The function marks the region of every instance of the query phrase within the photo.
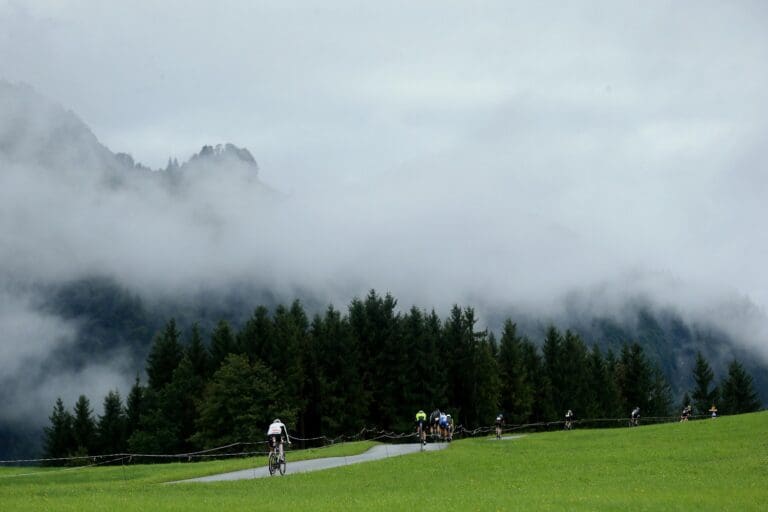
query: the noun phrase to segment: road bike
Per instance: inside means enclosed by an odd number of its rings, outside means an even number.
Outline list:
[[[276,447],[270,452],[268,462],[268,467],[270,475],[274,475],[278,471],[281,475],[285,475],[286,467],[285,453],[281,456],[278,452],[278,447]]]
[[[417,439],[420,445],[421,452],[425,450],[426,440],[426,435],[424,429],[423,431],[423,426],[422,422],[419,422],[417,428]]]

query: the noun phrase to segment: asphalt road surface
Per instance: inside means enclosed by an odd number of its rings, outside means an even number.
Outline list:
[[[293,462],[291,462],[289,452],[286,467],[286,475],[327,469],[402,455],[420,452],[420,447],[418,443],[412,444],[383,444],[374,446],[363,454],[350,456],[323,458]],[[207,482],[226,481],[270,477],[267,465],[261,467],[179,481],[170,483]],[[449,443],[428,443],[425,447],[426,452],[445,448]],[[280,477],[279,473],[274,477]]]

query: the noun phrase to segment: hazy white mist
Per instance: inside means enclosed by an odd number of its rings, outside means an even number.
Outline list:
[[[39,312],[17,285],[64,281],[93,273],[110,275],[141,295],[183,294],[240,283],[259,283],[287,296],[301,288],[340,308],[370,288],[392,292],[405,309],[412,304],[443,311],[454,303],[513,310],[550,318],[562,314],[566,297],[578,292],[585,312],[609,314],[629,298],[642,296],[691,318],[712,318],[768,362],[768,279],[766,140],[768,129],[768,12],[762,2],[650,2],[637,7],[606,2],[522,7],[507,2],[390,4],[369,8],[353,2],[258,3],[225,2],[214,10],[172,2],[103,6],[98,2],[0,2],[0,79],[25,83],[82,118],[101,142],[155,168],[164,167],[169,155],[185,161],[203,145],[229,142],[249,148],[260,165],[258,180],[244,170],[201,172],[179,193],[130,176],[119,186],[111,186],[98,165],[100,152],[84,157],[70,146],[95,142],[85,136],[58,149],[69,156],[53,164],[37,153],[40,141],[32,137],[13,159],[0,155],[0,344],[2,383],[16,380],[54,345],[67,344],[79,328]],[[117,362],[98,361],[87,375],[47,378],[23,414],[39,418],[49,412],[56,394],[68,393],[69,404],[87,387],[96,402],[112,387],[125,391],[133,376]],[[21,111],[33,134],[48,134],[60,113],[57,106],[29,104]],[[0,139],[18,133],[7,116],[0,119]]]

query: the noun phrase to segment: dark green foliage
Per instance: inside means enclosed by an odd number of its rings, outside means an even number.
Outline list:
[[[361,357],[360,348],[348,322],[334,307],[329,307],[323,317],[316,316],[312,324],[311,333],[314,345],[313,349],[316,388],[313,393],[313,398],[317,401],[313,405],[319,420],[320,432],[337,433],[358,431],[365,426],[368,407],[361,377]]]
[[[174,404],[169,404],[164,391],[151,388],[146,388],[143,393],[141,407],[142,411],[139,420],[139,425],[128,438],[128,446],[130,451],[136,453],[165,454],[179,453],[177,449],[184,443],[180,437],[179,426],[176,420]]]
[[[760,408],[760,400],[754,388],[752,376],[747,373],[740,362],[733,360],[728,367],[728,374],[725,380],[722,384],[722,406],[720,409],[720,414],[737,414],[758,411]]]
[[[274,417],[279,417],[290,429],[295,423],[296,411],[287,408],[280,398],[281,390],[278,381],[270,370],[258,361],[250,363],[245,355],[229,354],[206,387],[200,405],[200,414],[197,424],[197,433],[192,437],[195,443],[204,448],[209,448],[242,441],[262,441],[265,437],[266,428]]]
[[[210,355],[211,368],[216,371],[227,357],[230,354],[237,353],[235,338],[228,322],[222,319],[218,323],[211,336]]]
[[[156,337],[153,345],[147,360],[147,373],[149,380],[149,388],[156,390],[162,389],[172,378],[173,372],[176,368],[181,360],[184,351],[180,341],[180,334],[176,326],[175,320],[171,318],[166,325],[162,333]]]
[[[262,306],[258,306],[251,317],[246,323],[238,335],[238,345],[242,353],[246,354],[252,362],[258,360],[268,364],[272,359],[272,351],[270,342],[271,338],[272,325],[267,307]]]
[[[585,411],[595,408],[594,402],[595,398],[594,391],[589,388],[589,379],[590,379],[587,347],[578,335],[567,329],[563,339],[560,366],[562,388],[556,391],[557,395],[561,397],[560,409],[555,408],[561,419],[569,409],[583,416]]]
[[[660,368],[656,366],[651,366],[651,392],[647,412],[648,416],[662,417],[672,415],[672,395],[671,388],[664,376]]]
[[[126,439],[130,438],[134,432],[138,430],[140,422],[140,417],[146,410],[144,398],[145,392],[145,388],[141,386],[139,377],[137,374],[135,382],[131,389],[126,402]]]
[[[201,379],[206,380],[212,373],[212,362],[208,351],[203,343],[202,336],[196,323],[192,325],[190,340],[185,350],[186,355],[190,361],[193,373]]]
[[[338,436],[369,427],[402,432],[412,430],[415,411],[440,409],[453,415],[455,424],[471,428],[490,425],[498,411],[504,412],[509,424],[562,421],[565,410],[571,409],[581,418],[626,415],[637,404],[646,416],[668,414],[671,404],[669,384],[637,343],[624,345],[618,360],[609,349],[604,359],[597,345],[590,350],[578,334],[549,327],[541,348],[518,334],[516,324],[507,319],[498,344],[494,333],[479,329],[474,309],[454,306],[443,322],[434,311],[428,314],[415,306],[402,315],[394,298],[371,290],[364,300],[353,299],[346,315],[330,306],[310,324],[301,303],[295,300],[289,308],[278,304],[271,316],[266,307],[259,306],[238,332],[225,319],[218,322],[206,347],[197,324],[192,325],[188,343],[181,345],[179,331],[173,318],[155,337],[146,364],[149,386],[141,386],[138,375],[123,409],[117,391],[108,393],[98,427],[85,420],[92,414],[83,396],[75,409],[77,420],[58,403],[46,433],[50,453],[63,454],[130,451],[140,453],[176,454],[242,441],[261,441],[272,418],[280,417],[298,437]]]
[[[620,357],[615,366],[615,378],[620,399],[621,410],[628,416],[634,407],[640,407],[643,415],[649,415],[650,401],[653,384],[650,365],[641,346],[637,342],[623,346]]]
[[[73,426],[74,420],[70,412],[65,409],[62,399],[58,398],[53,409],[51,416],[49,417],[51,424],[44,429],[44,458],[60,458],[69,456],[74,451],[75,445],[75,440]],[[48,465],[59,465],[60,461],[44,461]]]
[[[708,413],[710,407],[716,403],[719,394],[717,386],[712,386],[714,379],[714,374],[701,352],[697,352],[693,375],[695,387],[691,396],[695,414],[703,415]]]
[[[524,359],[522,338],[517,335],[517,326],[509,318],[504,325],[501,337],[499,351],[500,392],[500,409],[508,422],[517,423],[525,423],[531,415],[534,397],[534,390],[531,383],[531,377]]]
[[[119,392],[115,390],[108,393],[103,402],[103,413],[99,418],[96,426],[97,438],[97,453],[102,454],[117,454],[125,452],[127,448],[127,419]]]
[[[587,364],[588,368],[588,384],[585,391],[590,394],[592,398],[589,402],[589,406],[581,413],[582,417],[593,418],[610,418],[622,416],[623,412],[619,404],[619,397],[614,376],[615,363],[611,352],[608,358],[604,358],[598,346],[594,345],[589,355]]]
[[[542,356],[538,352],[536,346],[530,341],[524,338],[522,342],[522,349],[524,364],[527,370],[533,392],[533,400],[531,414],[529,421],[535,423],[546,421],[550,421],[556,418],[557,414],[552,403],[552,388]]]
[[[88,398],[81,394],[74,407],[73,426],[74,443],[77,451],[81,454],[94,454],[97,445],[96,434],[96,425]]]

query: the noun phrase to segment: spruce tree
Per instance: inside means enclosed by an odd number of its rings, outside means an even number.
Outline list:
[[[721,413],[730,414],[737,414],[758,411],[761,405],[759,398],[754,388],[753,379],[744,369],[741,363],[733,359],[728,368],[728,376],[722,384],[722,402]]]
[[[90,455],[95,453],[96,443],[96,425],[88,398],[81,394],[75,405],[74,410],[73,430],[75,443],[78,453]]]
[[[229,354],[240,353],[236,346],[235,337],[228,322],[222,319],[218,323],[211,335],[210,354],[211,367],[215,370],[219,367]]]
[[[67,457],[75,451],[76,447],[73,426],[74,420],[70,412],[65,409],[62,399],[59,396],[54,406],[51,416],[49,416],[50,426],[44,428],[44,458],[51,459]],[[64,461],[48,460],[43,462],[46,465],[63,465]]]
[[[187,346],[185,352],[188,357],[191,364],[193,373],[205,382],[212,373],[211,362],[209,353],[204,344],[198,324],[196,323],[192,326],[189,344]]]
[[[570,406],[565,403],[566,388],[566,384],[564,380],[565,374],[564,368],[565,364],[563,352],[563,337],[554,325],[547,328],[542,349],[544,360],[544,367],[550,386],[551,391],[548,397],[549,402],[548,406],[549,410],[553,412],[548,419],[553,420],[559,417]]]
[[[316,347],[319,394],[321,398],[315,406],[319,416],[321,431],[324,435],[335,436],[357,431],[365,426],[364,420],[368,406],[360,373],[361,355],[359,344],[353,335],[347,319],[341,316],[340,312],[329,306],[321,319],[318,315],[312,325],[311,334]]]
[[[528,421],[532,410],[534,390],[532,388],[529,375],[525,364],[522,343],[522,338],[517,335],[517,325],[511,319],[507,319],[504,324],[501,336],[498,356],[500,379],[500,410],[504,415],[507,422],[520,424]]]
[[[593,345],[588,360],[588,391],[593,394],[594,399],[590,402],[590,406],[583,412],[583,417],[590,418],[612,418],[621,414],[618,393],[613,375],[613,358],[612,353],[604,359],[598,345]]]
[[[167,323],[163,332],[156,336],[148,357],[146,370],[149,380],[149,389],[160,390],[172,379],[172,375],[181,360],[184,351],[180,341],[180,334],[176,326],[175,320],[171,319]]]
[[[145,409],[144,398],[145,389],[140,382],[139,375],[137,374],[135,382],[130,391],[126,401],[126,439],[129,439],[134,432],[138,430],[140,423],[140,418]]]
[[[717,386],[712,385],[714,380],[714,374],[708,363],[704,358],[701,352],[697,352],[693,375],[695,387],[691,395],[692,403],[695,413],[701,415],[706,415],[712,405],[716,403],[719,394]]]
[[[103,402],[103,413],[98,419],[96,430],[98,442],[97,446],[99,454],[116,454],[125,452],[127,445],[126,431],[127,427],[127,420],[125,412],[119,392],[115,391],[109,391]]]

